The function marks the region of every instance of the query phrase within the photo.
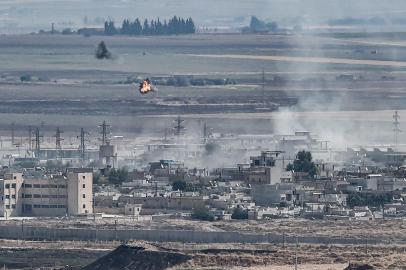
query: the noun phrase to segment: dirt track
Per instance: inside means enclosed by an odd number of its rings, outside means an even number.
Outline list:
[[[391,61],[369,60],[350,59],[334,58],[310,57],[296,57],[288,56],[256,55],[243,55],[227,54],[219,55],[207,54],[205,55],[197,54],[192,55],[193,56],[211,58],[236,59],[255,60],[273,61],[292,62],[314,63],[325,64],[337,64],[356,65],[379,66],[405,67],[406,67],[406,62],[396,61]]]

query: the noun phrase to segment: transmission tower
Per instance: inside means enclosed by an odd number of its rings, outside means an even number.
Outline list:
[[[33,127],[29,126],[28,131],[28,145],[29,143],[28,148],[29,152],[32,152],[32,128]]]
[[[399,127],[400,123],[399,121],[400,117],[397,110],[394,114],[393,117],[394,121],[393,123],[394,129],[393,127],[394,135],[394,146],[395,150],[397,149],[398,145],[398,137],[400,132],[402,132]]]
[[[102,145],[106,145],[109,141],[108,135],[110,134],[109,127],[110,129],[110,125],[108,125],[107,126],[106,121],[103,121],[102,125],[99,125],[99,128],[101,128],[101,132],[100,133],[102,136],[101,141],[102,139]]]
[[[13,147],[15,144],[15,122],[12,122],[11,125],[11,143]]]
[[[64,132],[58,127],[57,127],[55,135],[54,134],[55,138],[56,156],[57,160],[61,160],[62,158],[62,150],[61,141],[63,141],[62,137],[61,139],[61,134]]]
[[[183,132],[185,129],[185,127],[183,125],[184,119],[183,121],[179,115],[175,121],[175,127],[174,125],[175,134],[176,136],[180,136]]]
[[[208,134],[207,133],[207,125],[205,121],[203,128],[203,137],[204,143],[206,143]]]
[[[265,72],[263,67],[262,72],[262,101],[265,102],[264,97],[265,99]]]
[[[40,157],[40,149],[41,151],[40,143],[41,143],[40,141],[41,137],[44,137],[40,135],[40,131],[38,127],[35,130],[35,157],[38,158]]]
[[[167,142],[168,140],[168,128],[165,128],[164,133],[164,142]]]
[[[87,132],[86,132],[82,127],[81,129],[80,136],[77,138],[80,138],[80,144],[79,148],[81,160],[82,162],[82,166],[84,166],[86,150],[86,140],[87,142],[86,135],[90,134]]]

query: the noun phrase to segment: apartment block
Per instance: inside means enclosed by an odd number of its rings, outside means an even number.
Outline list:
[[[17,216],[55,216],[76,215],[89,214],[93,213],[93,193],[92,191],[93,177],[92,171],[87,169],[69,169],[65,175],[28,174],[18,173],[5,173],[0,180],[0,216],[6,217]]]

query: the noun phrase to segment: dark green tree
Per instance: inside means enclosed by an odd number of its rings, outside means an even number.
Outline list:
[[[184,191],[186,189],[187,185],[188,184],[184,181],[182,180],[178,180],[174,182],[173,182],[172,186],[172,190],[177,191],[177,190]]]
[[[247,219],[248,219],[248,211],[246,210],[241,209],[243,208],[238,207],[236,208],[234,208],[231,218],[234,219],[242,220]]]
[[[347,205],[352,208],[355,206],[363,206],[376,207],[380,207],[387,203],[389,203],[393,201],[394,194],[389,192],[389,193],[378,194],[368,193],[352,193],[348,194],[347,199]]]
[[[316,166],[312,160],[312,156],[311,153],[303,150],[297,153],[296,158],[294,161],[293,165],[288,163],[287,170],[292,170],[292,167],[295,172],[303,172],[308,173],[310,177],[314,178],[317,172],[317,170]]]
[[[252,16],[251,18],[250,25],[249,27],[251,32],[259,32],[266,31],[268,30],[266,24],[262,21],[257,18],[258,17]]]
[[[149,35],[150,33],[150,25],[147,19],[145,19],[142,30],[143,35]]]
[[[213,214],[211,214],[208,208],[204,207],[198,207],[193,210],[191,217],[194,219],[196,219],[206,221],[214,221],[215,218]]]
[[[104,34],[107,35],[113,36],[111,35],[116,35],[118,32],[115,26],[113,21],[109,21],[108,23],[106,20],[104,28]]]
[[[130,181],[130,180],[127,168],[124,168],[120,169],[111,169],[108,175],[108,181],[110,184],[119,185],[123,183],[123,182],[127,182]]]

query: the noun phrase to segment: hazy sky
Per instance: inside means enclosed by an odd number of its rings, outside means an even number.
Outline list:
[[[79,27],[83,24],[85,15],[89,18],[88,22],[99,25],[97,18],[104,19],[109,18],[120,21],[124,18],[145,17],[152,18],[157,17],[166,18],[174,15],[187,16],[192,16],[199,26],[233,26],[245,24],[251,15],[255,15],[263,19],[277,21],[283,24],[291,24],[296,22],[305,23],[320,23],[330,18],[355,17],[364,17],[368,18],[376,16],[406,18],[406,1],[401,0],[263,0],[0,0],[0,27],[3,31],[21,31],[29,29],[36,30],[49,26],[51,22],[55,22],[58,27]]]

